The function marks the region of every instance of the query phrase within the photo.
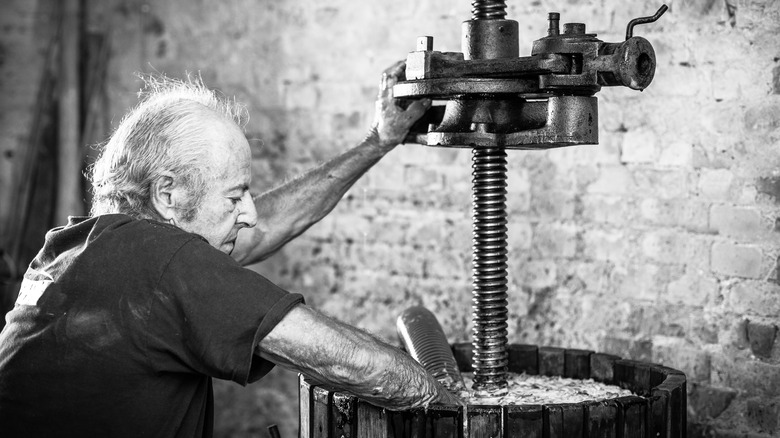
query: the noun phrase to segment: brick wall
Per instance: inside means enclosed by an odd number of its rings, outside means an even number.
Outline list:
[[[600,145],[544,151],[509,153],[510,341],[589,349],[660,363],[685,371],[689,379],[690,436],[768,436],[780,434],[780,215],[780,3],[766,0],[669,0],[670,11],[657,23],[638,27],[635,33],[652,41],[659,61],[655,81],[647,90],[605,89],[600,93]],[[447,0],[357,1],[335,0],[159,2],[117,0],[93,5],[113,23],[114,53],[110,72],[114,120],[124,112],[139,85],[131,72],[152,69],[176,76],[199,71],[207,83],[247,103],[252,114],[247,133],[255,146],[255,190],[261,190],[356,143],[369,127],[379,71],[414,48],[417,35],[434,35],[437,50],[459,51],[461,22],[470,17],[470,2]],[[421,303],[436,312],[452,342],[468,340],[470,325],[470,151],[404,145],[395,150],[356,184],[333,214],[257,269],[288,289],[306,294],[309,304],[396,343],[393,320],[405,307]],[[261,433],[267,423],[279,423],[285,436],[293,436],[297,420],[295,382],[290,374],[275,370],[275,376],[243,392],[231,385],[218,385],[218,432],[224,436]],[[583,22],[604,41],[620,41],[630,18],[652,14],[659,5],[638,1],[509,1],[509,18],[520,21],[522,54],[529,54],[532,41],[546,34],[546,12],[560,11],[563,22]]]

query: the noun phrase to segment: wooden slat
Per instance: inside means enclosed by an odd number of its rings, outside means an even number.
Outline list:
[[[668,410],[668,400],[669,396],[668,392],[662,391],[653,391],[652,395],[648,397],[649,402],[648,411],[648,436],[655,438],[669,438],[668,432],[671,428],[669,423],[670,418],[667,414]]]
[[[635,366],[637,362],[625,359],[621,359],[614,363],[614,383],[622,388],[634,391],[634,380]]]
[[[652,387],[651,383],[652,369],[653,365],[643,362],[635,363],[633,382],[633,392],[639,395],[644,396],[649,395]]]
[[[651,368],[651,379],[650,383],[652,387],[658,386],[665,381],[668,376],[673,375],[680,375],[684,376],[683,372],[675,369],[660,365],[656,364],[650,364]]]
[[[509,362],[508,371],[519,374],[524,373],[531,375],[538,375],[538,347],[534,345],[518,344],[511,344],[509,347]]]
[[[563,348],[551,347],[539,347],[538,351],[539,369],[539,374],[546,376],[564,376],[565,356],[565,351]]]
[[[562,408],[558,405],[548,405],[550,404],[544,406],[543,419],[544,417],[544,438],[565,438],[566,436],[563,429],[563,413]]]
[[[331,418],[330,423],[331,437],[350,438],[355,438],[357,435],[356,429],[357,423],[357,399],[351,395],[338,392],[334,392],[331,399]]]
[[[328,438],[330,430],[330,418],[331,410],[330,401],[333,394],[328,390],[320,386],[314,386],[312,389],[312,400],[311,433],[311,438]]]
[[[423,409],[416,409],[407,411],[387,411],[388,419],[388,437],[393,438],[423,438],[425,435],[426,422],[425,421],[425,413]]]
[[[305,377],[301,374],[299,374],[299,429],[301,438],[310,438],[311,430],[310,431],[311,425],[310,420],[312,413],[312,401],[311,386]]]
[[[431,405],[426,410],[426,414],[425,437],[446,438],[462,438],[463,434],[463,408],[460,406],[451,406]]]
[[[583,437],[585,428],[584,423],[585,417],[583,404],[549,404],[545,406],[545,438],[578,438]]]
[[[564,377],[579,379],[587,379],[590,375],[590,356],[594,351],[575,349],[567,349],[564,353]]]
[[[389,438],[388,427],[388,420],[387,411],[362,400],[358,400],[357,405],[357,431],[356,436],[359,438]]]
[[[617,428],[618,406],[616,402],[608,400],[607,401],[593,402],[585,404],[585,437],[615,438],[618,436]]]
[[[80,138],[81,122],[80,97],[81,93],[80,80],[80,38],[82,30],[80,22],[81,4],[80,0],[63,0],[62,18],[61,61],[59,94],[57,168],[58,180],[54,223],[59,225],[67,223],[68,215],[82,215],[84,209],[81,192],[81,151]]]
[[[618,406],[617,418],[618,436],[622,438],[649,438],[648,432],[648,406],[649,402],[647,398],[635,396],[618,397],[615,400]]]
[[[663,394],[667,396],[666,414],[667,418],[668,436],[672,438],[684,437],[686,432],[687,408],[686,380],[684,375],[669,375],[665,381],[661,384],[652,389],[652,395],[658,395]]]
[[[614,384],[614,364],[616,361],[621,359],[620,356],[599,353],[595,353],[590,356],[590,377],[597,381],[609,384]]]
[[[505,436],[515,438],[542,438],[544,429],[544,409],[542,405],[510,405],[505,407]]]
[[[502,416],[503,416],[501,406],[495,405],[469,405],[467,408],[467,437],[472,438],[490,438],[503,437]]]
[[[585,405],[581,404],[570,404],[566,405],[563,405],[563,410],[564,432],[567,437],[585,437],[584,432],[585,426],[584,422],[585,416]]]

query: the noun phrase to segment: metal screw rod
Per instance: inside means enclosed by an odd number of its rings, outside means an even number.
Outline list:
[[[473,347],[474,391],[497,395],[507,391],[506,373],[508,364],[507,339],[507,269],[506,154],[503,148],[473,148],[473,155],[473,295]]]
[[[506,16],[506,5],[504,0],[474,0],[472,3],[472,20],[481,20],[504,19]]]

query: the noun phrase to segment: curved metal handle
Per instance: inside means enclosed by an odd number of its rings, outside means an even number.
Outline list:
[[[636,25],[641,24],[651,23],[657,21],[668,9],[667,5],[663,4],[659,9],[653,16],[636,18],[630,21],[627,26],[626,35],[626,41],[633,36],[633,29]]]
[[[397,329],[399,337],[409,354],[418,362],[436,379],[452,392],[462,390],[465,386],[456,361],[442,328],[435,315],[423,306],[414,306],[405,310],[397,319]]]

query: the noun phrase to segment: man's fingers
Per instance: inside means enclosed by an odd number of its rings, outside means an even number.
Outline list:
[[[402,73],[405,73],[406,64],[405,60],[399,60],[389,67],[383,71],[383,75],[391,76],[396,78],[400,78]]]
[[[379,92],[379,98],[392,98],[392,88],[401,78],[405,77],[405,73],[406,61],[398,61],[383,72],[380,83]]]
[[[446,390],[443,390],[439,399],[439,403],[445,405],[459,405],[464,406],[467,404],[463,400]]]
[[[424,99],[415,100],[406,108],[405,112],[408,117],[415,120],[419,119],[427,110],[431,108],[432,104],[431,99],[424,98]]]

